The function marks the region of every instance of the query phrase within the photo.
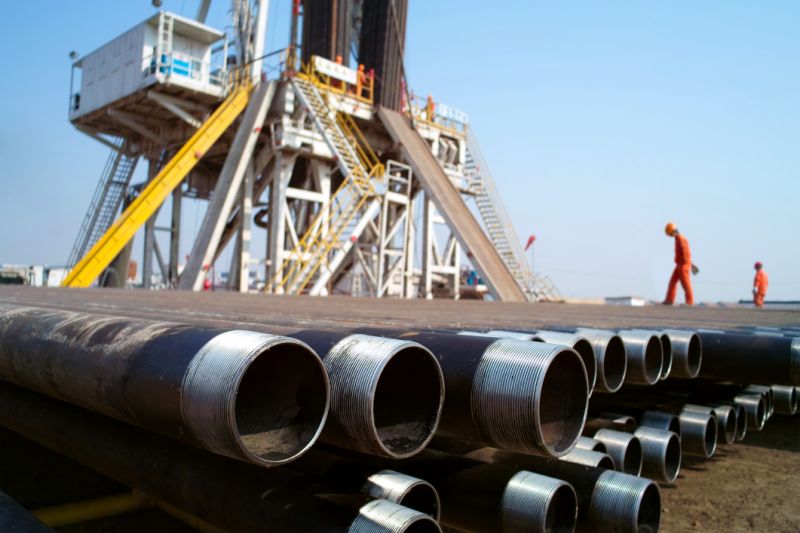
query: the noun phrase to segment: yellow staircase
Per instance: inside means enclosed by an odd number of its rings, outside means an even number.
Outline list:
[[[348,114],[334,112],[327,103],[328,87],[320,82],[310,69],[294,77],[292,82],[301,100],[308,109],[318,128],[336,157],[337,163],[345,178],[333,196],[329,207],[320,211],[293,250],[287,252],[280,269],[276,271],[272,281],[273,291],[293,294],[302,294],[318,272],[320,276],[329,276],[357,238],[356,229],[358,220],[370,211],[366,208],[369,199],[375,197],[374,181],[383,177],[384,168],[352,118]],[[323,266],[328,267],[320,272]]]
[[[89,287],[102,272],[133,237],[140,227],[155,213],[165,200],[242,112],[247,106],[252,88],[251,83],[247,82],[235,87],[227,98],[151,181],[140,194],[70,272],[61,285],[71,287]]]

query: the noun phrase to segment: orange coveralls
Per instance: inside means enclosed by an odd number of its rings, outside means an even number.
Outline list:
[[[676,297],[677,283],[680,282],[685,294],[686,305],[693,305],[693,293],[691,283],[691,256],[688,241],[683,235],[677,234],[675,237],[675,268],[670,279],[667,293],[665,303],[673,304]]]
[[[762,268],[756,272],[754,280],[754,287],[755,291],[754,300],[756,307],[763,307],[768,284],[768,277],[766,273]]]

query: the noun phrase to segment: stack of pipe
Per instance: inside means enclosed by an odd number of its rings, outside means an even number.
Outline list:
[[[120,291],[49,291],[46,303],[28,293],[0,291],[0,424],[217,527],[246,532],[270,523],[274,528],[338,531],[436,531],[440,528],[467,531],[631,531],[656,530],[660,523],[659,483],[676,483],[683,455],[710,458],[719,443],[729,445],[760,428],[772,413],[796,413],[800,368],[800,347],[793,331],[687,330],[676,324],[609,323],[498,324],[498,320],[454,330],[452,323],[429,316],[410,318],[399,310],[369,319],[338,315],[319,305],[312,311],[301,311],[303,299],[286,299],[286,309],[261,309],[261,298],[176,293],[147,295]],[[356,314],[361,300],[347,306]]]

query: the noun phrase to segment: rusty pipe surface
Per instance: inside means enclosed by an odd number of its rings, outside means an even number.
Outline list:
[[[375,455],[392,458],[410,457],[424,448],[432,438],[438,426],[445,398],[445,383],[440,365],[431,352],[416,342],[361,334],[309,330],[289,333],[291,337],[305,342],[321,354],[331,382],[331,413],[320,440],[333,445]]]
[[[566,481],[574,487],[578,500],[578,524],[580,530],[588,530],[619,533],[657,531],[660,523],[661,511],[661,496],[657,484],[650,480],[610,470],[586,466],[553,459],[489,449],[472,452],[468,457],[492,464],[527,470]]]
[[[641,473],[643,461],[642,448],[640,441],[634,434],[608,429],[601,429],[594,434],[594,438],[603,443],[606,448],[606,452],[613,460],[617,471],[632,475],[637,476]]]
[[[233,458],[268,466],[289,462],[309,448],[319,436],[328,413],[329,389],[327,374],[317,354],[303,342],[279,336],[242,330],[227,330],[163,322],[26,307],[0,306],[0,378],[21,386]]]
[[[692,379],[698,376],[702,363],[702,343],[700,337],[695,331],[674,329],[665,329],[662,333],[669,336],[671,342],[672,356],[673,362],[671,375],[675,377]]]
[[[315,486],[308,477],[281,467],[267,469],[200,450],[77,407],[0,381],[0,424],[71,459],[221,528],[237,531],[261,531],[266,523],[277,531],[314,530],[345,532],[350,530],[371,500],[367,496],[354,495],[350,500],[334,501],[329,494]],[[395,521],[392,514],[370,512],[368,517],[386,531],[405,531],[410,524]],[[414,511],[423,520],[428,516]]]
[[[447,393],[441,421],[434,443],[438,449],[461,453],[487,446],[550,456],[559,456],[568,452],[580,435],[585,419],[588,394],[586,371],[581,359],[575,351],[565,346],[515,340],[421,331],[413,332],[364,328],[358,332],[416,341],[429,349],[438,359],[444,374]]]
[[[559,460],[571,463],[600,468],[611,469],[612,471],[615,467],[613,459],[607,453],[585,449],[576,448],[569,453],[559,458]]]
[[[717,332],[700,329],[699,334],[701,338],[703,350],[703,361],[699,375],[703,377],[761,384],[766,386],[775,385],[800,386],[800,337],[777,337],[760,335]]]
[[[43,523],[21,505],[5,493],[0,490],[0,531],[11,533],[54,533],[54,530]]]
[[[674,432],[661,430],[643,426],[636,429],[635,436],[639,439],[642,449],[642,470],[641,475],[648,478],[667,483],[673,483],[677,477],[680,469],[682,455],[680,438]]]

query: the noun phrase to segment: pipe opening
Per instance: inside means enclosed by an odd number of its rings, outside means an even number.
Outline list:
[[[669,437],[666,448],[664,462],[665,472],[665,479],[670,483],[676,479],[679,472],[682,458],[680,439],[674,434]]]
[[[648,383],[653,384],[659,380],[661,375],[663,363],[663,357],[661,343],[657,336],[653,336],[648,339],[645,347],[644,360],[644,366],[645,376]]]
[[[705,427],[704,439],[705,453],[708,458],[714,455],[717,443],[717,426],[715,417],[709,417]]]
[[[562,484],[553,492],[546,514],[544,531],[555,533],[572,533],[575,529],[577,501],[576,493],[570,485]]]
[[[555,456],[559,456],[571,449],[581,434],[586,417],[588,395],[585,366],[572,350],[563,350],[554,356],[545,373],[540,391],[538,415],[544,447]]]
[[[593,390],[596,382],[597,366],[593,348],[591,344],[588,340],[581,338],[576,341],[573,346],[574,350],[580,355],[585,367],[587,375],[589,390]]]
[[[737,429],[737,421],[733,409],[727,408],[723,417],[718,415],[718,419],[723,427],[724,433],[724,440],[727,445],[733,443],[736,437]]]
[[[747,427],[747,423],[745,407],[739,404],[735,404],[732,409],[735,409],[737,423],[736,440],[743,440],[746,435]]]
[[[441,371],[435,358],[424,349],[412,346],[399,350],[385,366],[377,383],[374,393],[374,423],[378,438],[383,447],[395,457],[407,457],[417,452],[425,446],[432,437],[437,427],[442,406],[444,385]]]
[[[637,476],[641,473],[642,463],[642,453],[641,444],[638,438],[633,438],[628,443],[625,449],[623,459],[623,464],[620,470],[624,473]]]
[[[766,403],[762,397],[760,397],[757,403],[756,412],[756,425],[755,429],[761,430],[765,424],[767,412],[766,407]]]
[[[659,338],[662,349],[662,364],[660,374],[660,379],[663,380],[669,376],[673,363],[672,346],[670,337],[666,334],[662,334]]]
[[[613,460],[608,454],[604,454],[597,462],[596,467],[605,469],[609,470],[613,470],[615,467]]]
[[[700,337],[696,334],[692,334],[690,337],[687,350],[687,368],[689,373],[689,377],[696,377],[700,371],[702,358],[702,347]]]
[[[606,346],[602,364],[602,372],[608,391],[613,392],[617,391],[622,385],[625,378],[627,364],[625,347],[621,338],[615,335],[610,338]]]
[[[661,500],[660,493],[657,486],[651,483],[645,489],[640,499],[638,507],[637,520],[638,531],[642,533],[654,532],[658,531],[661,515]]]
[[[440,508],[439,497],[436,491],[430,484],[424,483],[418,483],[410,488],[399,500],[397,503],[403,506],[416,510],[432,517],[438,521],[440,516]]]
[[[292,343],[283,343],[269,347],[258,354],[244,372],[238,387],[234,410],[238,439],[246,451],[263,460],[285,462],[302,453],[313,444],[321,430],[328,411],[328,384],[327,375],[318,357],[305,346]]]

